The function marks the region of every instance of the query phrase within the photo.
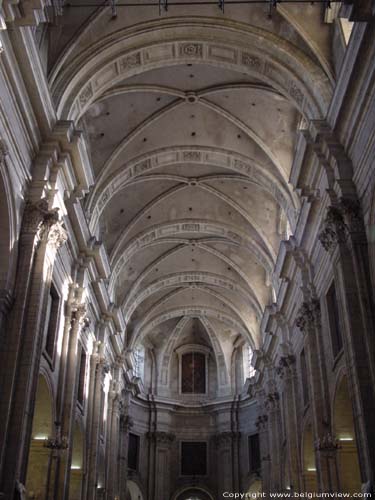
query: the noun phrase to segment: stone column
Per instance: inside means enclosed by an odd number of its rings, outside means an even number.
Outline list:
[[[262,489],[268,499],[269,493],[271,491],[270,480],[271,459],[270,456],[270,445],[268,425],[269,425],[268,419],[268,415],[265,413],[263,413],[258,416],[255,424],[258,431],[259,437],[260,447],[261,469],[262,485]]]
[[[0,419],[2,423],[0,427],[1,462],[1,488],[7,498],[13,498],[16,482],[24,485],[31,436],[32,422],[40,360],[43,346],[43,324],[44,304],[50,283],[56,251],[67,239],[67,234],[58,217],[57,209],[50,210],[46,198],[35,203],[27,202],[19,242],[19,256],[15,294],[15,300],[8,321],[6,333],[0,348],[0,384],[2,388],[1,395]]]
[[[296,326],[305,334],[305,346],[307,357],[308,378],[310,391],[309,392],[310,403],[312,412],[312,424],[315,443],[323,439],[330,431],[329,411],[324,395],[321,365],[321,361],[319,355],[319,341],[321,330],[320,304],[318,300],[314,299],[303,303],[298,313],[296,321]],[[315,453],[317,472],[319,490],[323,492],[333,492],[338,491],[338,478],[332,475],[327,463],[322,454],[320,449],[316,448]]]
[[[341,322],[340,327],[342,331],[349,385],[353,407],[353,413],[356,430],[359,458],[363,481],[374,481],[375,461],[375,428],[374,424],[375,416],[375,350],[374,333],[375,329],[374,312],[374,300],[370,277],[367,239],[359,202],[353,196],[349,198],[342,198],[329,207],[319,237],[324,249],[329,252],[333,267],[340,311]]]
[[[289,468],[290,484],[288,485],[283,484],[283,489],[289,485],[292,491],[301,491],[301,479],[300,448],[300,444],[298,438],[298,392],[297,383],[296,360],[294,354],[288,354],[280,357],[276,372],[279,377],[285,411],[285,420],[286,440],[287,452]]]
[[[102,399],[104,396],[103,387],[105,374],[107,373],[109,369],[101,348],[98,354],[93,383],[94,384],[93,397],[91,424],[88,430],[91,436],[87,459],[88,459],[87,470],[87,500],[95,500],[97,492],[97,473],[99,453],[100,430],[102,414],[101,415]],[[100,348],[103,347],[101,343]]]
[[[6,323],[7,318],[11,309],[12,303],[13,305],[13,299],[11,295],[8,290],[0,290],[0,340],[1,344],[4,341],[2,331],[3,327]]]
[[[68,448],[61,454],[58,462],[55,487],[55,499],[67,500],[69,497],[69,489],[73,440],[73,431],[77,399],[78,381],[78,358],[77,354],[78,348],[78,341],[80,330],[84,327],[88,325],[86,315],[87,309],[85,304],[77,303],[72,306],[70,324],[70,328],[68,334],[69,339],[65,370],[64,383],[64,393],[61,417],[61,432],[62,436],[67,438],[68,442]]]
[[[127,496],[127,486],[128,464],[128,455],[129,433],[134,424],[132,418],[128,414],[128,404],[124,403],[120,409],[119,444],[119,452],[118,456],[119,460],[118,468],[119,480],[119,486],[120,500],[126,500]]]
[[[277,492],[282,490],[281,479],[281,420],[279,400],[280,402],[280,395],[274,386],[266,396],[264,404],[268,415],[269,435],[269,443],[271,454],[271,459],[270,463],[271,467],[270,474],[270,488],[271,492]]]
[[[119,497],[118,468],[119,438],[120,403],[120,398],[117,390],[118,382],[112,382],[112,387],[110,393],[109,404],[112,408],[108,413],[108,418],[110,418],[109,424],[106,455],[107,457],[106,499],[111,500]]]
[[[88,490],[88,471],[90,467],[89,460],[90,459],[89,450],[91,450],[91,446],[92,438],[91,431],[94,412],[95,381],[95,377],[97,369],[97,364],[99,361],[100,357],[98,353],[100,352],[100,342],[95,342],[93,346],[93,351],[90,357],[90,363],[88,387],[87,409],[86,428],[85,439],[86,437],[86,461],[84,481],[82,498],[87,500],[88,496],[87,492]]]
[[[240,436],[239,432],[224,431],[214,436],[214,444],[216,451],[218,495],[221,496],[224,491],[238,491],[238,487],[236,484],[235,476],[238,472],[238,462],[237,458],[238,444]]]
[[[170,498],[170,460],[171,446],[175,439],[175,435],[170,433],[160,431],[149,433],[148,438],[154,443],[156,460],[154,464],[155,470],[154,472],[155,476],[155,495],[153,500],[165,500],[166,498]]]

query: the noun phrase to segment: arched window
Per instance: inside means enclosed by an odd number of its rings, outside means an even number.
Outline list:
[[[206,390],[206,382],[205,355],[198,352],[190,352],[182,355],[181,370],[181,393],[205,394]]]
[[[191,394],[206,394],[208,385],[208,357],[210,350],[205,346],[189,344],[182,346],[177,349],[177,354],[179,355],[180,379],[180,393],[188,395]]]
[[[133,353],[134,363],[134,368],[135,376],[139,378],[143,381],[144,381],[144,372],[145,354],[145,350],[144,346],[140,345],[139,345],[134,349]]]
[[[253,350],[249,343],[243,346],[243,369],[244,381],[246,382],[247,379],[252,377],[255,376],[256,372],[255,368],[253,367],[251,363],[253,355]]]

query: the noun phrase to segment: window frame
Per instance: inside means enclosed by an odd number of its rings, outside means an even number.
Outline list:
[[[180,396],[189,398],[194,397],[198,397],[207,396],[208,392],[209,384],[209,370],[208,366],[209,356],[211,352],[210,348],[203,345],[197,344],[186,344],[175,350],[178,356],[179,378],[178,382],[179,386],[179,394]],[[205,391],[198,393],[190,393],[182,392],[182,358],[184,354],[194,353],[196,352],[205,355]]]
[[[209,444],[207,440],[201,439],[203,440],[191,439],[184,439],[179,442],[179,459],[180,465],[179,470],[181,479],[182,478],[193,478],[197,477],[201,478],[205,478],[209,476]],[[205,474],[183,474],[182,467],[182,452],[183,444],[185,443],[196,443],[205,444],[206,454],[206,469]]]
[[[49,309],[49,313],[44,322],[43,329],[43,354],[49,364],[52,371],[54,370],[56,357],[56,348],[58,340],[61,314],[62,302],[61,295],[52,279],[45,299],[45,310]],[[49,342],[48,341],[50,335],[53,335],[52,352],[48,351]],[[49,297],[51,297],[51,308],[48,307]]]

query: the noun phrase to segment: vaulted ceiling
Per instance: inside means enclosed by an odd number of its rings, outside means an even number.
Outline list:
[[[278,289],[273,273],[280,241],[294,232],[301,202],[289,183],[298,130],[305,118],[321,118],[325,112],[333,81],[329,27],[321,22],[321,5],[284,6],[269,19],[265,5],[227,6],[224,17],[216,6],[173,7],[159,19],[156,8],[119,9],[117,19],[112,20],[108,9],[94,12],[88,8],[74,8],[74,3],[64,16],[61,28],[52,33],[50,56],[50,79],[61,117],[74,120],[86,133],[95,183],[84,200],[91,231],[106,245],[112,269],[109,287],[113,300],[124,309],[129,346],[143,339],[160,350],[168,349],[192,318],[198,318],[226,354],[239,335],[256,347],[260,345],[260,322],[265,306],[273,302]]]

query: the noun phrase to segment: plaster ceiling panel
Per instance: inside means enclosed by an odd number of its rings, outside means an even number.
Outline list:
[[[166,310],[182,307],[197,307],[202,309],[207,308],[211,308],[219,310],[223,313],[234,316],[233,309],[213,295],[199,288],[188,288],[186,289],[180,289],[175,293],[169,295],[168,299],[161,304],[152,309],[152,316],[159,314]]]
[[[124,189],[114,196],[107,205],[100,219],[101,233],[101,237],[106,246],[107,250],[110,254],[115,243],[120,235],[144,207],[146,205],[156,198],[165,191],[177,185],[176,182],[163,179],[162,183],[150,180],[133,184]],[[149,215],[147,212],[143,219],[148,220]]]
[[[300,115],[290,103],[283,97],[278,94],[254,89],[233,89],[230,91],[214,92],[205,96],[206,100],[215,104],[236,116],[251,129],[255,131],[262,141],[269,147],[273,154],[282,165],[285,171],[289,174],[293,158],[294,146],[296,138],[297,125]]]
[[[134,238],[138,234],[159,224],[188,219],[192,221],[201,219],[230,225],[235,227],[239,231],[250,236],[257,237],[248,220],[242,215],[241,215],[226,202],[214,195],[196,186],[191,186],[179,191],[163,200],[148,211],[142,216],[128,234],[128,239]]]
[[[161,263],[157,267],[158,271],[150,273],[142,282],[142,288],[166,276],[172,275],[176,273],[189,272],[193,273],[198,272],[206,272],[226,277],[231,280],[237,280],[241,285],[245,286],[246,284],[230,266],[218,257],[196,246],[194,247],[188,245],[183,248]]]
[[[214,318],[209,319],[211,325],[216,333],[222,345],[228,342],[228,344],[233,345],[233,343],[236,339],[238,337],[239,333],[236,328],[228,326],[228,325]]]
[[[176,17],[180,19],[186,16],[200,16],[217,17],[219,22],[223,19],[230,19],[250,25],[262,28],[269,32],[275,33],[294,44],[307,53],[311,55],[311,49],[298,32],[304,24],[304,29],[314,40],[316,44],[320,44],[320,39],[324,37],[325,33],[330,34],[329,26],[322,25],[320,4],[315,5],[310,9],[307,19],[302,21],[306,5],[302,10],[300,6],[295,6],[299,15],[292,19],[294,26],[275,10],[271,19],[268,15],[268,6],[253,4],[251,5],[225,5],[225,17],[220,13],[217,5],[195,7],[191,5],[187,6],[169,6],[168,12],[163,12],[163,19]],[[59,23],[53,24],[51,28],[50,57],[50,68],[65,47],[76,40],[80,34],[79,43],[73,49],[73,56],[83,49],[91,46],[98,40],[98,36],[103,37],[121,29],[154,19],[160,20],[158,6],[154,7],[134,8],[118,8],[119,12],[116,19],[112,19],[110,9],[103,9],[100,14],[92,15],[96,9],[92,7],[70,8],[65,8],[63,17]],[[69,5],[88,3],[92,5],[92,0],[70,0]],[[91,17],[93,21],[87,30],[87,22]],[[316,34],[312,36],[310,32],[315,30]],[[309,23],[314,29],[308,27]],[[290,18],[290,14],[286,18]]]
[[[273,249],[277,252],[280,241],[280,236],[277,231],[279,226],[280,214],[281,209],[272,197],[262,189],[256,185],[242,182],[237,182],[232,179],[229,181],[221,180],[205,181],[205,183],[213,187],[218,191],[229,197],[235,204],[232,210],[228,210],[228,214],[235,210],[237,205],[251,216],[267,237],[267,240],[273,245]]]
[[[169,337],[171,333],[181,318],[177,317],[178,318],[173,318],[166,321],[157,326],[153,327],[152,331],[146,335],[144,343],[150,342],[155,348],[159,348],[164,346],[166,341]]]
[[[208,146],[229,149],[249,157],[253,158],[262,163],[267,162],[268,158],[259,146],[237,126],[216,112],[198,104],[190,104],[184,103],[178,107],[164,115],[152,123],[128,144],[123,154],[123,158],[131,159],[143,154],[151,152],[162,147],[184,146]],[[114,170],[118,167],[119,161],[112,166]]]
[[[177,288],[173,289],[174,288],[167,288],[153,294],[147,298],[141,303],[137,307],[132,314],[129,320],[128,324],[132,329],[134,325],[139,323],[145,317],[146,313],[150,310],[159,302],[165,297],[166,297],[175,290],[177,291]],[[125,308],[125,313],[127,312]]]
[[[138,250],[126,264],[122,268],[116,283],[116,295],[118,298],[118,303],[121,303],[127,292],[136,279],[138,278],[141,272],[150,267],[150,272],[157,274],[157,267],[151,265],[158,257],[174,248],[176,244],[165,242],[160,242],[159,244]]]
[[[270,287],[266,285],[266,273],[264,269],[248,251],[231,246],[219,243],[217,243],[208,245],[217,250],[235,264],[231,273],[232,276],[236,276],[236,268],[240,269],[243,275],[247,277],[247,282],[252,289],[256,291],[256,295],[262,306],[264,306],[268,303],[270,296]]]
[[[212,346],[206,330],[201,322],[198,318],[191,318],[190,320],[182,331],[180,335],[176,340],[175,349],[186,344],[196,344],[205,345],[212,348]]]
[[[93,104],[86,113],[80,123],[86,132],[89,139],[92,164],[95,175],[98,175],[105,162],[120,142],[133,130],[148,117],[169,104],[175,99],[175,97],[155,92],[140,92],[122,93],[105,99]]]
[[[145,72],[127,79],[125,84],[145,84],[160,85],[177,89],[184,91],[195,91],[214,86],[230,84],[238,82],[247,83],[252,83],[259,82],[257,79],[226,68],[219,68],[208,65],[193,63],[195,64],[184,64],[166,67]]]

